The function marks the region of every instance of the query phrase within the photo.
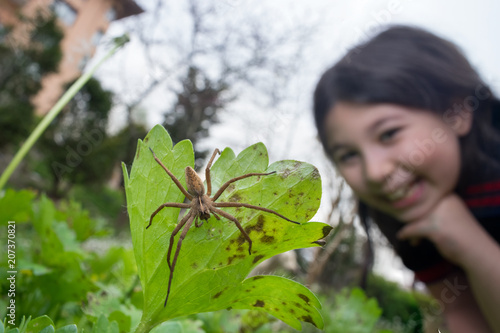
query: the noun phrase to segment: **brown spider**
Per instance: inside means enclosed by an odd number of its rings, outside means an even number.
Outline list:
[[[171,234],[169,244],[167,255],[167,262],[170,269],[168,288],[164,306],[166,306],[170,291],[173,274],[182,243],[189,229],[194,221],[196,227],[200,227],[203,223],[203,221],[208,219],[212,213],[218,221],[220,215],[234,222],[249,245],[249,253],[251,256],[252,241],[237,219],[233,216],[217,208],[226,207],[245,207],[262,211],[276,215],[290,222],[297,224],[301,223],[293,221],[278,213],[270,209],[244,203],[234,202],[215,202],[230,184],[242,179],[254,176],[264,176],[276,173],[276,171],[268,173],[249,173],[229,180],[222,185],[212,198],[211,196],[211,186],[210,169],[214,159],[221,152],[216,148],[205,169],[207,187],[207,191],[205,195],[205,188],[202,181],[195,171],[189,165],[185,169],[187,191],[182,185],[178,179],[172,174],[156,156],[152,149],[150,148],[154,158],[159,165],[164,169],[174,182],[182,193],[192,202],[188,203],[165,203],[159,206],[152,214],[148,225],[146,229],[151,226],[154,216],[160,212],[164,207],[172,207],[190,209],[186,215],[179,222]],[[172,264],[170,261],[174,238],[182,228],[182,232],[177,243],[177,247]]]

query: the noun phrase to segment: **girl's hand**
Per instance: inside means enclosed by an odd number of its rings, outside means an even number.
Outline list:
[[[410,223],[401,230],[397,236],[400,239],[407,239],[414,243],[418,243],[418,240],[423,237],[427,238],[435,244],[441,255],[451,262],[463,267],[466,262],[465,260],[472,247],[476,247],[481,246],[480,242],[484,239],[486,233],[471,213],[462,199],[457,195],[452,193],[441,200],[427,216],[421,219]]]

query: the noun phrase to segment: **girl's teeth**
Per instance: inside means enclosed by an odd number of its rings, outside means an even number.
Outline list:
[[[388,196],[391,201],[393,201],[398,200],[402,198],[407,194],[409,190],[412,186],[407,186],[403,188],[401,188],[392,193]]]

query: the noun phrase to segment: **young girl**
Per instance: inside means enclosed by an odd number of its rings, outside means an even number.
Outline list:
[[[314,110],[317,129],[326,152],[359,200],[359,211],[361,219],[368,231],[369,222],[375,222],[394,247],[406,266],[415,271],[416,277],[425,283],[442,308],[449,330],[454,333],[465,332],[500,332],[500,160],[500,139],[495,124],[499,122],[500,103],[455,45],[421,29],[395,25],[366,42],[353,49],[321,77],[314,94]]]

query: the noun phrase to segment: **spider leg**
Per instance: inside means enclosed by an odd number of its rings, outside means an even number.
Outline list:
[[[181,220],[174,229],[171,234],[169,242],[169,247],[167,253],[167,262],[168,266],[172,271],[172,269],[170,261],[174,238],[185,224],[190,220],[192,221],[195,217],[192,210],[190,210]]]
[[[170,271],[169,280],[166,298],[165,300],[164,307],[166,306],[170,292],[173,275],[173,274],[179,253],[181,248],[182,242],[186,235],[193,222],[194,218],[193,214],[188,214],[187,217],[186,221],[181,234],[178,241],[176,250]],[[176,229],[180,229],[181,223],[179,223],[179,224],[176,228]],[[169,248],[169,250],[171,250],[172,238],[171,236],[171,242]]]
[[[196,227],[201,227],[203,225],[204,221],[200,219],[199,220],[199,216],[196,216],[194,222]]]
[[[233,216],[221,210],[214,207],[211,208],[212,213],[221,215],[222,216],[234,222],[238,228],[249,244],[249,253],[251,256],[252,241],[249,236],[246,232],[242,227],[238,220]]]
[[[182,193],[190,200],[194,199],[192,198],[194,197],[187,192],[187,191],[176,177],[171,173],[169,169],[165,167],[165,166],[157,157],[151,148],[149,148],[152,153],[154,158],[159,165],[163,168],[174,182]]]
[[[185,208],[189,208],[190,206],[189,204],[181,203],[165,203],[161,205],[151,214],[150,221],[146,229],[150,227],[152,223],[154,216],[159,213],[162,209],[166,207]]]
[[[253,176],[263,176],[270,175],[276,173],[276,171],[272,171],[274,172],[264,173],[251,173],[240,176],[229,180],[221,186],[211,200],[216,201],[218,198],[230,184],[239,180]]]
[[[273,210],[266,208],[249,204],[236,202],[220,202],[216,203],[213,203],[214,206],[219,207],[243,207],[262,211],[266,212],[271,213],[279,217],[292,223],[298,224],[300,225],[301,223],[289,219]]]
[[[219,149],[216,148],[214,151],[212,156],[207,165],[206,170],[205,168],[207,187],[207,196],[210,196],[211,194],[211,184],[210,169],[212,165],[213,161],[217,154],[221,154],[220,153]]]

